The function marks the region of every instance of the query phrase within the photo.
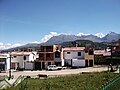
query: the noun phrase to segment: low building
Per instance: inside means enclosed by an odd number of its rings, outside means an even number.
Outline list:
[[[110,52],[106,50],[94,50],[95,60],[95,64],[97,65],[99,65],[106,64],[104,65],[109,64],[111,63],[111,60],[107,60],[107,59],[111,59],[111,52]]]
[[[111,52],[109,52],[105,50],[94,50],[94,55],[97,56],[111,56]]]
[[[84,59],[85,57],[85,64],[86,68],[88,66],[92,67],[90,66],[94,66],[94,50],[92,49],[85,49],[85,54],[84,52],[85,56]]]
[[[92,52],[90,55],[90,50],[87,51],[89,52],[85,52],[85,47],[69,47],[67,48],[63,48],[62,50],[63,54],[63,58],[65,62],[65,66],[75,66],[74,64],[76,63],[76,66],[83,67],[88,66],[93,66],[94,64],[94,55]]]
[[[11,52],[12,59],[11,60],[11,69],[31,69],[29,70],[34,69],[34,60],[36,60],[37,56],[37,52]]]

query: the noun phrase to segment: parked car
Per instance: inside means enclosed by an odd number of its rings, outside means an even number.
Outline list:
[[[59,70],[63,69],[61,66],[51,65],[50,64],[47,68],[47,70]]]

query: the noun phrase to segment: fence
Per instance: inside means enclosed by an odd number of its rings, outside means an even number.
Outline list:
[[[8,87],[15,86],[19,83],[24,80],[24,77],[20,75],[13,84],[10,84],[9,81],[8,82],[5,78],[4,80],[0,82],[0,89],[5,88],[3,87]]]
[[[111,81],[105,84],[102,88],[102,90],[120,90],[120,75],[119,75]]]
[[[13,86],[15,86],[19,83],[24,80],[24,77],[20,75],[13,84]]]

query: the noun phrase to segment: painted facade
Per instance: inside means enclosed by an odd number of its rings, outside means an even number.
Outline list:
[[[58,66],[60,66],[64,63],[62,63],[62,59],[61,56],[62,58],[61,50],[61,46],[59,45],[52,45],[50,46],[40,46],[40,50],[38,52],[38,56],[39,56],[36,61],[35,63],[35,67],[37,70],[42,69],[46,69],[48,65],[50,65],[54,64]]]

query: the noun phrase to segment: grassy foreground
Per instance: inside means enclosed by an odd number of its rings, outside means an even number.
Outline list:
[[[105,72],[101,72],[101,73],[83,74],[79,75],[73,75],[62,77],[49,78],[45,79],[25,79],[22,83],[21,82],[18,86],[9,88],[6,90],[100,90],[100,87],[105,83],[117,76],[117,74]]]

